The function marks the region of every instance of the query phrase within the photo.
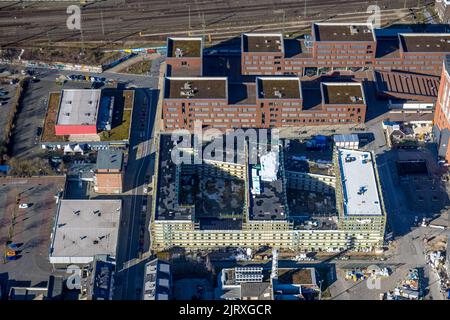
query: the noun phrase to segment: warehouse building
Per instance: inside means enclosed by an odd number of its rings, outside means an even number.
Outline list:
[[[56,135],[84,135],[97,134],[97,120],[100,104],[101,90],[69,89],[63,90],[62,89],[59,106],[59,110],[55,127],[55,131]]]
[[[122,207],[121,200],[63,200],[59,201],[55,222],[51,236],[51,244],[49,254],[50,263],[59,265],[78,264],[82,265],[92,262],[96,255],[108,255],[114,259],[116,256],[116,249],[117,245],[119,224]]]
[[[66,153],[81,153],[90,149],[106,149],[111,146],[118,147],[126,147],[128,144],[134,104],[134,91],[111,88],[103,89],[65,89],[58,92],[51,92],[49,96],[46,115],[40,140],[41,148],[49,150],[62,150]]]

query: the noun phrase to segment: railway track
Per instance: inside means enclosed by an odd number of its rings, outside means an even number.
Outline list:
[[[113,1],[109,0],[90,4],[82,9],[82,18],[83,40],[79,31],[68,30],[65,25],[67,17],[65,10],[67,5],[56,4],[52,6],[39,6],[36,2],[24,7],[18,5],[0,7],[0,27],[2,31],[0,38],[0,45],[7,47],[18,47],[26,45],[41,45],[46,42],[53,43],[72,41],[94,41],[115,42],[127,40],[161,41],[166,35],[186,34],[191,20],[191,34],[203,34],[208,31],[219,40],[221,31],[225,37],[243,32],[257,28],[261,31],[281,30],[283,15],[280,10],[284,10],[285,30],[288,31],[305,25],[299,22],[310,23],[311,19],[326,20],[336,15],[351,12],[345,16],[350,19],[365,12],[367,6],[375,1],[346,0],[345,7],[331,0],[306,0],[308,20],[304,18],[304,0],[288,0],[276,2],[269,0],[230,0],[226,1],[214,0],[204,1],[174,0],[153,0],[149,3],[142,0]],[[382,0],[377,2],[382,9],[386,7],[386,15],[390,10],[417,5],[417,0],[400,0],[394,1]],[[149,35],[143,39],[139,34]],[[342,19],[339,15],[333,20]]]

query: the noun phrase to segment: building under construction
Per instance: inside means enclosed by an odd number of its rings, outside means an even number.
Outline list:
[[[371,153],[347,149],[336,149],[326,137],[318,137],[307,142],[306,152],[301,154],[301,148],[295,149],[299,141],[272,140],[265,144],[246,142],[243,148],[233,147],[221,152],[213,151],[215,159],[205,159],[205,152],[210,149],[212,142],[202,143],[199,147],[185,146],[181,148],[172,139],[170,135],[161,134],[157,140],[158,149],[156,165],[155,194],[153,198],[150,229],[153,249],[158,251],[177,246],[189,249],[209,249],[229,247],[244,247],[255,248],[267,246],[304,251],[321,251],[336,252],[344,250],[373,250],[382,246],[383,242],[386,217],[376,167]],[[185,153],[189,163],[181,163],[174,159],[174,154]],[[288,197],[289,192],[304,195],[305,199]],[[302,201],[311,205],[304,206]]]

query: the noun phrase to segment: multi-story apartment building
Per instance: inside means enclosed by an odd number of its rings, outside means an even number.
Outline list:
[[[171,37],[167,39],[167,56],[166,60],[168,72],[170,75],[187,76],[202,76],[202,71],[203,43],[201,37],[193,37],[175,38]]]
[[[443,68],[436,106],[435,110],[434,121],[434,133],[435,139],[438,144],[439,149],[438,150],[439,156],[446,161],[450,163],[450,150],[449,146],[450,140],[450,55],[447,55],[446,59],[443,64]]]
[[[193,130],[195,121],[200,120],[204,126],[208,126],[220,129],[233,128],[270,128],[305,124],[310,125],[348,123],[364,123],[367,105],[362,82],[308,82],[302,83],[298,77],[257,77],[255,85],[247,84],[228,84],[227,78],[214,77],[188,78],[176,78],[170,77],[166,79],[162,113],[165,131],[171,131],[177,129],[184,129]]]
[[[312,28],[312,34],[307,36],[303,39],[283,39],[282,34],[243,34],[241,38],[242,57],[241,66],[242,75],[307,75],[327,72],[333,70],[350,70],[355,71],[364,68],[376,70],[399,70],[430,74],[439,74],[441,70],[441,63],[446,53],[450,51],[450,33],[412,33],[412,31],[395,33],[388,36],[382,34],[378,36],[371,24],[357,23],[313,23]]]
[[[318,215],[310,215],[306,211],[298,209],[287,196],[288,187],[296,193],[303,191],[309,195],[309,187],[305,188],[299,183],[290,184],[289,179],[298,172],[290,165],[289,176],[285,169],[286,165],[298,161],[298,157],[284,155],[284,142],[273,144],[264,152],[258,153],[257,163],[250,163],[249,147],[231,150],[239,155],[243,153],[245,162],[235,169],[237,162],[223,159],[214,163],[205,161],[189,166],[190,170],[173,160],[173,153],[176,146],[170,135],[161,134],[157,140],[158,148],[156,165],[155,194],[152,204],[152,215],[150,229],[153,249],[158,251],[177,246],[192,249],[202,249],[232,247],[252,247],[270,246],[305,251],[338,250],[372,250],[380,247],[383,243],[385,225],[385,212],[374,159],[371,153],[344,149],[336,149],[332,151],[335,171],[339,173],[336,178],[324,175],[323,179],[329,187],[335,181],[336,197],[336,214],[328,215],[321,211]],[[220,162],[221,166],[207,175],[207,170],[192,170],[192,166],[201,167],[214,166]],[[214,172],[220,171],[225,172],[237,169],[241,174],[229,174],[217,176]],[[190,150],[189,155],[196,154],[196,150]],[[206,150],[206,146],[202,146],[202,150]],[[315,179],[316,174],[309,179]]]

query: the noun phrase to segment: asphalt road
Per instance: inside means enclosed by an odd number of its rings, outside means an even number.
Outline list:
[[[143,191],[145,178],[151,175],[150,172],[153,165],[151,150],[153,142],[153,130],[159,91],[150,83],[144,84],[144,88],[135,89],[136,94],[133,118],[133,125],[130,140],[129,155],[124,184],[126,193],[123,197],[124,203],[120,237],[117,261],[117,265],[121,271],[118,273],[120,290],[116,293],[119,299],[140,299],[143,280],[143,265],[142,254],[149,250],[145,246],[140,235],[148,232],[148,226],[144,223],[149,220],[144,218],[146,213],[148,216],[151,199]],[[152,70],[159,70],[159,62],[153,64]],[[147,78],[149,82],[153,82],[155,78]],[[142,210],[145,204],[146,211]]]

